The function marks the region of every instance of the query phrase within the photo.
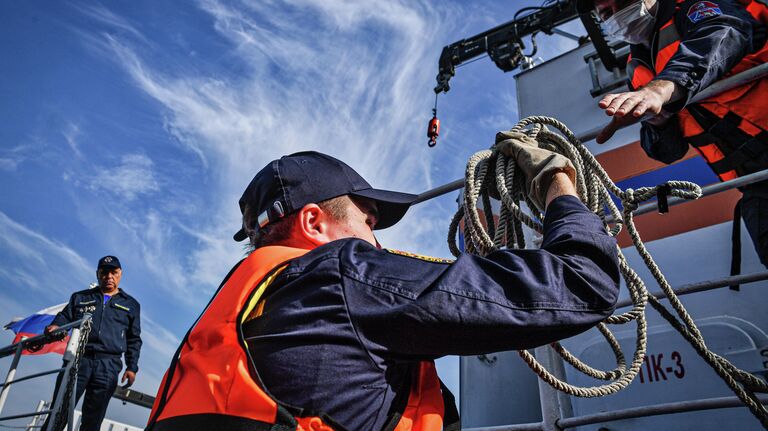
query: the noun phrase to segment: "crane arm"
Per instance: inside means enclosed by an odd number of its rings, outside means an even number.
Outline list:
[[[518,67],[524,57],[521,51],[524,47],[522,38],[540,32],[551,35],[555,27],[576,18],[580,18],[604,66],[608,70],[623,66],[607,43],[600,29],[597,19],[592,12],[592,0],[558,0],[551,5],[538,7],[527,7],[518,11],[512,20],[472,37],[455,42],[443,48],[439,61],[439,71],[437,75],[437,85],[434,89],[436,94],[450,90],[449,80],[455,75],[455,67],[487,53],[499,68],[505,72],[511,71]],[[534,11],[518,18],[521,13],[529,10]]]
[[[517,68],[523,56],[521,51],[524,47],[522,38],[537,32],[551,34],[552,28],[577,17],[576,4],[575,0],[559,0],[550,6],[542,7],[534,7],[535,11],[490,29],[472,37],[455,42],[443,48],[439,61],[439,72],[437,76],[437,85],[434,89],[435,93],[447,92],[450,88],[449,81],[454,75],[456,66],[487,53],[497,66],[506,73]]]

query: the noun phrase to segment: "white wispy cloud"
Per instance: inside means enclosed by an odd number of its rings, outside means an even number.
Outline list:
[[[122,199],[129,201],[136,199],[139,195],[152,193],[159,190],[159,186],[153,168],[153,163],[151,159],[145,155],[141,154],[130,154],[121,156],[121,162],[119,165],[110,167],[99,167],[97,172],[90,181],[90,188],[94,190],[98,190],[113,194],[119,195]]]
[[[61,132],[65,139],[65,140],[72,151],[76,156],[82,158],[82,154],[79,143],[78,139],[81,135],[81,131],[80,126],[75,123],[69,122],[64,128]]]
[[[391,1],[374,8],[353,2],[331,1],[302,1],[295,4],[204,0],[198,4],[212,19],[215,32],[230,44],[231,55],[247,66],[245,75],[236,76],[209,75],[192,68],[176,67],[172,74],[143,56],[132,32],[129,38],[108,32],[84,35],[83,41],[102,54],[111,56],[126,72],[137,87],[161,104],[167,112],[164,122],[167,131],[201,161],[217,193],[192,223],[186,218],[182,226],[175,214],[153,212],[136,215],[121,214],[122,223],[136,233],[145,263],[176,294],[215,287],[225,271],[243,254],[230,238],[238,223],[237,198],[254,173],[270,160],[284,154],[307,149],[320,150],[345,160],[377,187],[419,192],[433,186],[430,170],[432,154],[424,152],[422,119],[429,106],[433,71],[422,66],[426,58],[433,62],[436,27],[431,23],[451,12],[437,13],[423,4]],[[430,240],[445,231],[450,213],[441,208],[423,206],[411,210],[420,215],[408,229],[392,229],[381,236],[400,248],[416,246],[425,253],[444,249],[444,243]],[[130,199],[162,188],[153,174],[151,160],[130,156],[112,173],[105,171],[91,183],[91,187],[116,188]],[[198,242],[189,255],[179,256],[172,237],[184,233]],[[120,28],[127,25],[112,14],[100,11],[97,18],[112,17]],[[414,157],[414,147],[422,151]]]
[[[75,5],[81,13],[102,24],[112,30],[134,38],[136,40],[147,43],[146,37],[131,23],[125,18],[116,14],[100,3],[96,2],[87,2],[89,3],[75,4]]]
[[[12,219],[0,210],[0,245],[5,252],[4,268],[1,274],[8,282],[14,284],[13,288],[20,292],[27,292],[34,291],[42,293],[55,292],[59,294],[72,291],[72,286],[81,286],[85,289],[95,276],[93,265],[89,265],[85,259],[69,246],[48,238],[43,235]]]
[[[5,149],[0,149],[0,170],[9,171],[16,171],[19,165],[29,159],[31,150],[32,150],[31,145],[21,144]]]
[[[141,336],[143,344],[142,349],[144,359],[140,362],[147,363],[159,362],[161,364],[169,363],[173,355],[181,341],[181,339],[151,318],[151,314],[142,309],[141,316],[142,333]],[[148,369],[152,370],[154,376],[162,378],[163,367],[149,366]]]
[[[15,171],[20,163],[25,159],[21,158],[0,157],[0,169],[7,171]]]

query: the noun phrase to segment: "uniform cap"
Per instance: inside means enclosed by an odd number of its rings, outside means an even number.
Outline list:
[[[375,189],[354,170],[339,160],[319,152],[307,151],[289,155],[273,161],[263,168],[251,181],[239,201],[241,213],[248,207],[255,210],[258,215],[257,229],[299,210],[309,203],[317,203],[343,195],[349,195],[367,198],[376,202],[379,216],[375,229],[384,229],[397,223],[416,199],[418,195]],[[240,229],[233,237],[236,242],[248,238],[245,229]]]
[[[122,268],[118,258],[114,256],[109,255],[101,258],[98,262],[97,269],[106,268]]]

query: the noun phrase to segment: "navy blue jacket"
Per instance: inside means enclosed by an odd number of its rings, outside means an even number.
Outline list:
[[[103,293],[97,288],[92,288],[73,293],[63,310],[56,315],[52,323],[59,326],[81,319],[84,312],[90,312],[93,317],[93,323],[86,347],[86,352],[92,352],[96,354],[120,356],[124,353],[126,369],[134,372],[138,371],[138,363],[142,341],[140,337],[140,305],[136,300],[121,289],[104,304]]]
[[[471,355],[535,347],[581,333],[612,314],[618,293],[619,276],[616,241],[605,232],[598,217],[588,211],[576,197],[566,196],[553,200],[546,213],[542,249],[497,251],[486,258],[465,254],[452,263],[419,259],[378,249],[359,239],[344,239],[324,245],[291,262],[270,287],[262,315],[243,324],[242,330],[255,366],[267,392],[281,402],[312,412],[324,412],[348,430],[381,429],[399,401],[407,398],[412,372],[420,360],[432,360],[447,355]]]
[[[718,7],[720,14],[700,19],[694,14],[688,15],[689,9],[701,0],[688,0],[678,5],[672,0],[659,0],[654,37],[651,49],[642,45],[631,45],[632,58],[643,62],[652,70],[658,48],[658,29],[672,18],[681,38],[681,42],[677,51],[664,68],[655,78],[671,81],[688,91],[686,97],[665,106],[667,112],[678,112],[698,93],[727,74],[745,55],[758,51],[766,43],[766,26],[756,21],[737,0],[710,0]],[[688,149],[688,144],[682,139],[676,119],[672,119],[662,127],[657,127],[644,121],[641,133],[641,144],[649,156],[665,163],[671,163],[683,157]]]

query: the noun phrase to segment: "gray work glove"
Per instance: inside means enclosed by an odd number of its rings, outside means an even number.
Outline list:
[[[575,184],[576,172],[574,167],[570,160],[562,155],[539,147],[536,140],[522,133],[506,131],[497,133],[495,148],[508,157],[513,158],[525,176],[526,188],[530,199],[539,209],[544,212],[547,194],[554,174],[558,172],[565,172]]]

